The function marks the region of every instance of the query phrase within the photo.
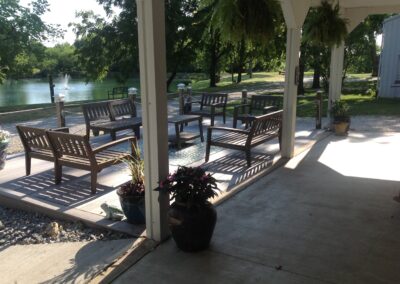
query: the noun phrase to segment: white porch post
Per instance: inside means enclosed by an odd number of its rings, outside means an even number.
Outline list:
[[[286,59],[285,82],[283,109],[282,145],[281,151],[282,157],[291,158],[294,154],[294,147],[296,123],[297,93],[297,83],[298,74],[301,37],[301,29],[310,6],[310,0],[280,0],[281,5],[287,28]]]
[[[146,227],[147,237],[159,242],[168,236],[169,232],[167,224],[167,213],[169,197],[153,190],[158,187],[158,181],[167,176],[169,168],[168,163],[168,136],[166,82],[166,58],[165,35],[165,1],[161,0],[137,0],[138,25],[141,93],[143,118],[144,156],[145,166],[145,177],[146,193],[145,197],[146,215]]]
[[[283,107],[283,117],[282,140],[282,147],[281,152],[283,157],[291,158],[294,154],[294,146],[296,122],[297,91],[297,87],[296,76],[298,76],[299,58],[301,35],[301,28],[287,28],[287,35],[286,58],[285,85]]]
[[[339,46],[332,47],[331,52],[330,74],[329,85],[329,109],[331,108],[330,103],[340,99],[342,88],[343,65],[344,63],[344,51],[345,45],[343,41]]]

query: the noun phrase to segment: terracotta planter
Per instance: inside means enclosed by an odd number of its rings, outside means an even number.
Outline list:
[[[199,251],[208,248],[210,243],[217,219],[217,214],[215,209],[211,203],[206,203],[202,205],[189,208],[183,204],[175,203],[172,204],[168,213],[169,221],[169,225],[173,238],[180,249],[184,251],[191,252]]]
[[[0,142],[0,170],[4,169],[7,156],[7,154],[6,150],[8,145],[8,141],[4,142]]]
[[[334,125],[335,130],[335,134],[338,136],[343,136],[347,135],[347,134],[349,127],[349,122],[335,122]]]

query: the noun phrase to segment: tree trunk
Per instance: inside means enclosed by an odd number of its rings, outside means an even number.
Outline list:
[[[319,66],[314,66],[314,70],[313,79],[312,88],[315,89],[319,89],[321,87],[320,84],[320,80],[321,74]]]
[[[379,57],[377,53],[376,42],[375,36],[373,31],[371,31],[368,33],[368,37],[370,44],[370,52],[372,64],[372,76],[374,77],[378,76],[379,64]]]
[[[242,41],[240,43],[239,50],[238,67],[238,76],[237,83],[240,83],[242,80],[243,66],[244,68],[245,62],[245,54],[246,48],[244,39],[242,39]]]
[[[172,72],[170,76],[167,80],[167,90],[169,93],[169,89],[172,82],[176,76],[177,72],[176,70]]]
[[[304,89],[304,78],[305,66],[306,48],[305,44],[302,43],[301,46],[301,50],[299,62],[299,73],[297,91],[298,91],[298,95],[304,95],[305,90]]]

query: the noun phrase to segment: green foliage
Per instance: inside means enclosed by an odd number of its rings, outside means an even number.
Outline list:
[[[215,0],[210,2],[214,7],[212,22],[220,28],[226,40],[230,41],[239,42],[243,39],[246,39],[254,42],[265,43],[272,39],[275,33],[275,27],[278,20],[281,9],[278,1],[274,0]]]
[[[212,198],[218,195],[218,189],[215,178],[205,172],[205,170],[200,167],[191,167],[179,166],[176,172],[168,176],[165,180],[160,182],[159,188],[157,190],[170,194],[171,199],[184,204],[189,207],[199,205],[203,205],[210,198]]]
[[[122,161],[128,166],[128,169],[131,177],[131,181],[129,183],[125,184],[118,189],[118,194],[123,197],[138,196],[144,196],[145,192],[144,179],[144,160],[141,159],[141,155],[140,150],[136,145],[132,145],[134,151],[133,156],[128,159]]]
[[[49,37],[57,36],[61,33],[58,28],[47,24],[42,21],[41,17],[48,9],[48,4],[46,0],[35,0],[30,3],[30,7],[27,8],[20,5],[18,0],[2,0],[0,3],[0,84],[6,75],[12,75],[18,78],[21,73],[32,73],[32,62],[36,59],[32,57],[37,55],[32,49],[32,45],[35,46],[40,42],[45,40]]]
[[[317,7],[310,10],[306,21],[303,28],[303,35],[305,41],[309,41],[315,44],[326,45],[330,47],[334,46],[335,44],[338,45],[344,40],[348,33],[347,28],[347,20],[342,18],[341,19],[339,5],[338,3],[334,6],[327,1],[323,1],[320,6]]]
[[[333,101],[331,109],[331,113],[334,119],[334,122],[349,122],[349,106],[345,101],[341,100],[338,100],[334,102]]]

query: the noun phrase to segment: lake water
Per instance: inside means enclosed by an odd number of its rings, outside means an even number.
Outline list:
[[[49,84],[46,79],[23,79],[25,80],[11,81],[7,81],[2,85],[0,85],[0,106],[27,105],[32,104],[51,103]],[[102,82],[91,82],[87,84],[81,80],[70,79],[68,83],[68,89],[65,88],[63,78],[54,79],[55,86],[54,91],[56,95],[60,93],[65,94],[65,101],[77,101],[97,99],[107,99],[107,93],[114,87],[120,86],[122,85],[113,80],[106,80]],[[126,86],[139,88],[139,80],[131,80],[124,85]]]

